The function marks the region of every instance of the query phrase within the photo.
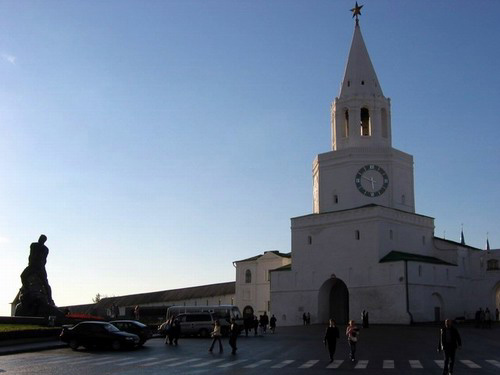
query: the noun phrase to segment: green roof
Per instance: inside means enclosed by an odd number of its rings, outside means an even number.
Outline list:
[[[415,254],[402,252],[398,251],[392,251],[378,261],[381,263],[403,261],[409,261],[427,263],[446,265],[456,266],[456,265],[434,257]]]

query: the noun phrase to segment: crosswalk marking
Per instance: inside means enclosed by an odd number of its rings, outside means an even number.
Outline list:
[[[420,361],[418,360],[409,360],[410,367],[414,369],[422,369],[423,367]]]
[[[500,367],[500,362],[496,360],[487,360],[485,361],[497,367]]]
[[[248,359],[239,359],[241,360],[237,360],[227,363],[217,366],[220,368],[224,368],[234,366],[237,364],[248,361]]]
[[[296,361],[294,360],[285,360],[281,362],[280,363],[273,366],[270,367],[272,368],[282,368]]]
[[[98,365],[109,364],[119,362],[127,361],[130,359],[128,358],[113,358],[115,359],[105,360],[100,360],[93,362],[90,363],[90,365]]]
[[[172,363],[167,365],[167,367],[172,367],[179,366],[185,364],[202,360],[202,358],[191,358],[193,359],[188,359],[183,361]]]
[[[49,362],[51,361],[63,359],[67,359],[70,357],[67,355],[62,355],[58,356],[47,357],[37,358],[30,358],[30,362],[33,363],[35,360],[37,363],[41,363],[49,361]]]
[[[460,360],[460,362],[461,362],[470,368],[480,368],[482,367],[470,360]]]
[[[386,369],[394,369],[395,367],[394,360],[384,360],[383,363],[383,368]]]
[[[290,359],[282,360],[250,358],[240,359],[233,356],[227,356],[192,358],[185,356],[168,358],[139,356],[137,357],[124,354],[94,355],[86,353],[76,353],[71,355],[49,357],[43,356],[37,358],[29,357],[17,359],[9,363],[16,363],[20,366],[37,364],[44,365],[73,365],[96,366],[110,364],[119,367],[133,365],[148,367],[158,365],[171,368],[176,367],[188,367],[202,369],[228,368],[253,369],[257,368],[268,369],[293,368],[297,369],[322,368],[330,369],[346,368],[367,369],[369,364],[371,368],[390,371],[396,368],[395,359],[385,359],[381,361],[365,360],[354,361],[352,368],[349,361],[341,359],[329,363],[319,360],[304,360]],[[488,359],[459,359],[456,364],[464,369],[490,369],[493,367],[500,368],[500,360]],[[411,369],[422,369],[427,368],[432,369],[432,363],[424,363],[420,360],[412,359],[407,362]],[[440,369],[444,369],[444,359],[431,359]],[[397,364],[399,369],[406,368],[401,359],[401,364]]]
[[[219,358],[221,359],[214,359],[204,362],[192,365],[191,367],[197,368],[211,365],[212,364],[219,362],[224,361],[224,358]]]
[[[356,365],[355,368],[356,369],[366,369],[369,362],[368,360],[359,360]]]
[[[91,356],[89,356],[84,359],[79,360],[75,361],[71,361],[71,365],[80,364],[82,364],[88,362],[92,362],[96,361],[96,358]],[[107,360],[114,357],[107,356],[105,357],[101,357],[97,359],[99,360]]]
[[[343,360],[335,360],[326,367],[328,368],[337,368],[345,361]]]
[[[180,359],[179,357],[173,357],[175,358],[170,358],[158,361],[145,364],[140,365],[140,366],[145,367],[153,366],[155,365],[162,364],[173,361]]]
[[[44,361],[43,364],[57,364],[67,362],[70,358],[69,356],[61,359],[60,359]]]
[[[246,368],[255,368],[263,364],[271,362],[273,360],[265,359],[252,364],[243,367]]]
[[[152,361],[150,360],[155,360],[158,358],[154,357],[148,357],[150,358],[140,359],[133,360],[126,362],[117,364],[119,365],[117,366],[123,366],[135,364],[143,362]]]
[[[315,364],[319,362],[319,360],[310,360],[305,363],[302,365],[298,367],[301,368],[310,368],[314,366]]]

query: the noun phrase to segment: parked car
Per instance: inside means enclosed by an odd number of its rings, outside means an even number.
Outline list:
[[[192,336],[209,337],[210,333],[212,332],[215,321],[215,319],[211,313],[185,313],[175,316],[179,321],[181,329],[181,335],[186,336]],[[167,334],[168,326],[167,322],[166,322],[159,326],[158,331],[163,337]]]
[[[107,322],[89,321],[84,321],[72,327],[64,326],[59,338],[64,342],[68,343],[73,350],[77,350],[79,346],[84,346],[85,348],[94,347],[102,347],[107,346],[113,348],[114,350],[118,350],[124,347],[133,347],[139,345],[140,341],[139,336],[131,333],[121,331],[115,326]]]
[[[139,346],[142,346],[146,341],[152,337],[152,333],[150,328],[144,324],[140,322],[133,320],[116,320],[108,322],[112,324],[116,327],[121,331],[128,332],[137,335],[140,339]]]

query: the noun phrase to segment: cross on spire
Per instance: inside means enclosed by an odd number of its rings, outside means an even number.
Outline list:
[[[356,0],[355,7],[350,10],[353,14],[353,19],[355,16],[356,20],[356,25],[360,24],[359,23],[359,15],[361,15],[361,9],[363,6],[364,5],[359,6],[357,2]]]

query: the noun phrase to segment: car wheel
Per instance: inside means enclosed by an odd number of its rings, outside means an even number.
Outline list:
[[[72,339],[71,341],[70,339],[69,345],[72,350],[77,350],[80,345],[79,344],[77,340],[76,339]]]
[[[209,335],[209,331],[206,329],[200,329],[199,334],[199,336],[203,338],[207,338]]]
[[[121,345],[120,341],[116,340],[115,339],[112,343],[112,349],[117,351],[121,349]]]

